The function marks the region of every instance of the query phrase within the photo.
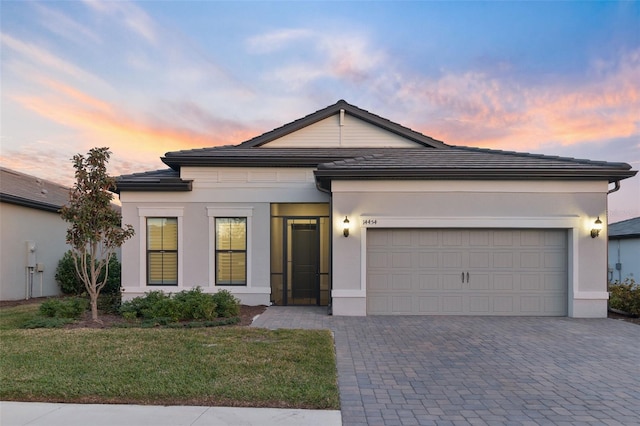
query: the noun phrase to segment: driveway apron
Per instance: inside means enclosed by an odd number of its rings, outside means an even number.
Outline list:
[[[530,425],[640,425],[640,326],[612,319],[595,319],[508,317],[383,316],[365,317],[334,317],[326,315],[326,308],[288,307],[269,307],[252,325],[267,328],[326,328],[334,332],[343,425],[491,425],[495,424]]]

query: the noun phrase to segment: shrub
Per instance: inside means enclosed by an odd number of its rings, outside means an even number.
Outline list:
[[[58,283],[63,294],[74,295],[80,295],[86,292],[84,285],[77,275],[71,251],[67,251],[59,262],[56,271],[55,278]],[[105,287],[102,289],[101,294],[119,294],[121,285],[121,265],[114,253],[109,260],[109,275]],[[104,270],[99,279],[103,279],[104,275]]]
[[[216,310],[219,317],[229,318],[230,317],[238,316],[240,311],[240,300],[234,296],[227,290],[221,290],[216,293],[212,296],[217,306]]]
[[[41,317],[37,317],[23,323],[20,327],[24,329],[47,328],[60,328],[67,324],[73,322],[73,319],[67,318],[57,318]]]
[[[625,281],[621,283],[617,281],[609,284],[610,299],[609,300],[609,307],[615,309],[637,316],[640,315],[640,285],[636,283],[633,279],[625,279]]]
[[[213,295],[203,293],[201,289],[198,287],[188,291],[181,291],[174,296],[174,301],[179,305],[181,312],[181,319],[185,320],[189,319],[200,320],[210,320],[217,317],[217,305]]]
[[[219,316],[215,296],[210,294],[204,294],[199,287],[182,291],[172,296],[159,291],[153,291],[145,294],[145,296],[135,298],[122,304],[120,308],[120,312],[125,319],[132,320],[140,318],[146,321],[151,320],[152,323],[166,323],[168,319],[174,322],[188,320],[210,320]]]
[[[77,319],[87,310],[89,304],[87,300],[79,297],[74,297],[66,299],[50,299],[42,303],[39,309],[39,313],[44,317],[55,318]]]

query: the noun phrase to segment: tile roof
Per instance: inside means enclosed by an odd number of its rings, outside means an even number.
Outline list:
[[[180,172],[171,169],[158,170],[119,176],[116,179],[116,187],[115,192],[119,194],[121,190],[130,191],[148,191],[150,187],[157,191],[190,191],[192,187],[192,180],[184,180],[180,178]]]
[[[190,183],[179,179],[179,171],[181,166],[212,167],[307,167],[316,168],[316,178],[329,188],[331,179],[381,178],[428,179],[442,178],[449,179],[606,179],[611,183],[637,174],[628,164],[467,147],[452,146],[419,133],[340,100],[334,104],[238,145],[196,149],[168,152],[161,158],[175,173],[166,170],[123,176],[118,179],[118,185],[124,190],[185,190]],[[339,110],[423,145],[413,148],[259,148],[264,144],[298,130],[339,112]]]
[[[608,225],[608,237],[617,239],[622,238],[636,238],[640,237],[640,217],[630,219],[614,223]]]
[[[68,202],[70,188],[60,185],[56,183],[2,167],[0,167],[0,201],[34,208],[53,212],[57,212],[64,205]]]

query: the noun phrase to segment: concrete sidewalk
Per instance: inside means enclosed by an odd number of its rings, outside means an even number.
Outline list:
[[[262,408],[207,407],[201,406],[163,406],[75,404],[26,402],[9,402],[1,401],[0,406],[0,426],[83,426],[87,425],[98,426],[144,426],[148,425],[165,426],[241,425],[246,426],[258,425],[273,426],[301,425],[320,426],[342,425],[340,410],[313,410]]]

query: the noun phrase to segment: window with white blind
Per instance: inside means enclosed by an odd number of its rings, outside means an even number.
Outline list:
[[[216,274],[215,281],[216,285],[247,285],[247,217],[217,217],[215,220],[215,254]]]
[[[165,285],[178,286],[178,218],[174,217],[149,217],[146,219],[147,225],[147,285]]]

